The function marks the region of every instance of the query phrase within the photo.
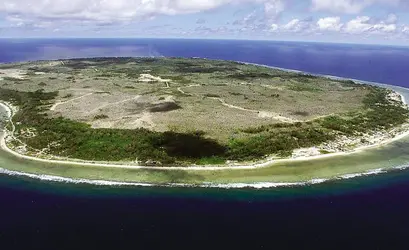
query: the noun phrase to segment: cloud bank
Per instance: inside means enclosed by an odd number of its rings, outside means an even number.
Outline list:
[[[69,30],[74,33],[79,30],[88,30],[102,33],[111,26],[120,30],[111,29],[111,34],[132,27],[137,28],[139,23],[152,21],[162,17],[171,18],[177,15],[193,15],[197,13],[211,13],[207,16],[201,15],[192,18],[190,27],[186,28],[189,24],[181,22],[173,27],[168,26],[162,30],[141,28],[144,32],[148,30],[152,34],[171,34],[176,36],[193,35],[197,34],[209,36],[213,34],[226,35],[233,35],[249,33],[268,36],[272,34],[301,34],[305,35],[338,34],[356,36],[364,35],[385,36],[409,39],[409,20],[404,18],[403,24],[395,13],[381,18],[371,15],[370,9],[376,7],[382,11],[399,12],[409,13],[409,0],[69,0],[0,0],[0,28],[30,31],[45,30],[49,32],[57,32]],[[216,25],[217,20],[213,20],[211,16],[212,10],[216,12],[222,9],[227,13],[229,9],[238,9],[243,8],[241,17],[231,16],[232,19]],[[233,27],[226,25],[231,23]]]

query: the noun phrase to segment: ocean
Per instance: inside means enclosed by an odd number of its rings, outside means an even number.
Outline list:
[[[283,249],[296,248],[331,249],[338,248],[361,249],[406,249],[409,242],[407,235],[409,231],[409,170],[395,171],[384,174],[368,176],[304,186],[266,189],[237,189],[98,186],[83,184],[48,182],[21,176],[0,175],[0,249],[59,249],[88,248],[135,249],[214,248]],[[131,56],[197,57],[240,61],[303,71],[311,73],[338,76],[405,87],[409,87],[409,48],[384,46],[257,41],[148,39],[1,39],[0,44],[0,63],[82,57]]]

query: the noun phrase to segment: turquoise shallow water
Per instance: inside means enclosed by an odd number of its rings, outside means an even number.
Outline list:
[[[259,189],[247,188],[235,189],[213,188],[159,187],[108,186],[100,186],[89,184],[78,184],[58,182],[47,182],[27,177],[9,176],[1,175],[0,182],[0,187],[6,187],[18,190],[28,190],[48,194],[79,197],[122,197],[126,198],[161,197],[208,199],[228,201],[270,201],[300,199],[342,195],[361,192],[369,190],[383,189],[389,186],[404,183],[409,180],[409,170],[395,170],[387,173],[377,175],[353,178],[346,180],[335,180],[320,184],[302,186]]]

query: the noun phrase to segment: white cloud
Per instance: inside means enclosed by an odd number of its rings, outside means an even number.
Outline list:
[[[334,12],[349,13],[358,13],[363,9],[369,5],[371,1],[365,0],[360,1],[352,0],[312,0],[312,6],[313,10],[319,11],[326,10]]]
[[[280,14],[284,9],[284,0],[69,0],[1,0],[0,5],[0,14],[11,15],[18,15],[26,19],[45,19],[68,20],[86,20],[100,22],[110,22],[127,21],[159,15],[171,15],[193,13],[209,10],[228,4],[253,3],[259,3],[264,5],[266,16],[273,18]]]
[[[390,24],[396,24],[398,20],[398,17],[394,14],[389,14],[386,20],[385,19],[385,23]]]
[[[372,26],[371,32],[376,33],[391,33],[397,31],[397,27],[396,24],[391,24],[379,23]]]
[[[265,16],[267,20],[277,21],[281,14],[285,9],[285,5],[283,1],[281,0],[269,0],[271,1],[267,1],[264,5],[265,12]]]
[[[340,31],[343,25],[341,22],[341,21],[340,17],[328,17],[324,18],[320,18],[317,22],[317,26],[320,31]]]
[[[249,13],[245,16],[233,22],[234,25],[243,25],[248,27],[246,28],[252,29],[256,26],[265,26],[262,28],[266,28],[272,24],[277,22],[280,18],[285,9],[285,5],[284,0],[254,0],[254,2],[263,2],[263,11],[256,9]],[[251,2],[250,0],[247,2]],[[246,0],[241,0],[244,1]]]
[[[278,32],[287,33],[289,32],[307,34],[324,34],[327,32],[338,32],[339,34],[356,35],[362,34],[369,35],[397,35],[406,32],[409,34],[409,26],[402,25],[398,27],[397,22],[397,15],[390,14],[386,19],[382,20],[377,19],[366,16],[359,16],[351,20],[346,23],[342,23],[340,17],[324,17],[315,22],[311,18],[302,20],[296,18],[285,24],[272,24],[270,27],[270,32]]]
[[[241,15],[240,19],[235,22],[240,27],[235,27],[234,31],[256,32],[262,33],[267,30],[278,33],[323,34],[327,32],[336,32],[353,35],[360,34],[388,35],[393,34],[409,34],[409,26],[398,23],[398,18],[394,13],[383,19],[378,19],[361,14],[351,20],[342,22],[340,16],[345,19],[341,14],[330,14],[315,20],[309,19],[295,18],[286,23],[280,23],[281,16],[294,5],[303,1],[309,1],[312,10],[317,11],[356,14],[373,5],[399,7],[404,8],[409,6],[409,0],[68,0],[0,0],[0,17],[4,16],[5,21],[2,26],[21,28],[56,30],[65,30],[65,24],[75,28],[83,24],[85,28],[116,24],[120,25],[126,23],[131,24],[134,20],[151,19],[159,15],[172,15],[194,13],[215,9],[221,6],[251,3],[259,4],[253,10],[248,11],[248,15]],[[218,33],[234,32],[233,30],[227,31],[225,27],[218,28],[213,26],[211,28],[201,27],[207,20],[195,18],[191,21],[197,23],[201,32]],[[183,24],[180,24],[180,34],[186,31]],[[241,10],[242,14],[247,12]]]
[[[375,4],[379,4],[387,6],[397,7],[401,6],[402,7],[409,7],[409,0],[312,0],[312,9],[316,11],[330,11],[336,13],[358,14],[363,10],[368,7]]]
[[[270,28],[271,33],[272,32],[275,32],[279,30],[279,25],[275,24],[272,24]]]
[[[196,24],[202,24],[206,23],[206,20],[202,18],[200,18],[196,20]]]
[[[299,33],[302,32],[308,32],[313,30],[312,19],[307,19],[303,20],[297,19],[293,19],[286,24],[281,27],[281,29],[282,31]]]
[[[344,30],[346,33],[355,34],[363,33],[368,31],[371,29],[372,25],[370,24],[371,18],[367,16],[359,16],[356,18],[351,20],[345,25]]]
[[[385,20],[378,22],[372,18],[367,16],[359,16],[356,18],[351,20],[346,24],[344,28],[344,32],[351,34],[372,33],[378,34],[381,33],[389,33],[397,31],[397,27],[396,23],[392,23],[392,21],[396,22],[397,18],[390,18],[390,16]]]

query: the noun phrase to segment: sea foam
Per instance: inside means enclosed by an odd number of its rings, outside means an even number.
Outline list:
[[[285,187],[291,187],[315,185],[336,180],[342,180],[372,175],[382,174],[388,171],[385,169],[377,169],[361,173],[343,175],[330,179],[314,179],[303,182],[269,182],[247,183],[213,183],[207,182],[199,184],[175,183],[153,184],[149,183],[129,182],[99,180],[95,180],[79,178],[80,179],[40,174],[34,174],[0,168],[0,174],[23,177],[45,181],[75,184],[86,184],[100,186],[123,186],[146,187],[193,187],[210,188],[233,189],[242,189],[246,188],[259,189],[267,189]],[[390,170],[397,169],[407,169],[409,166],[405,165],[405,166],[393,168]]]

